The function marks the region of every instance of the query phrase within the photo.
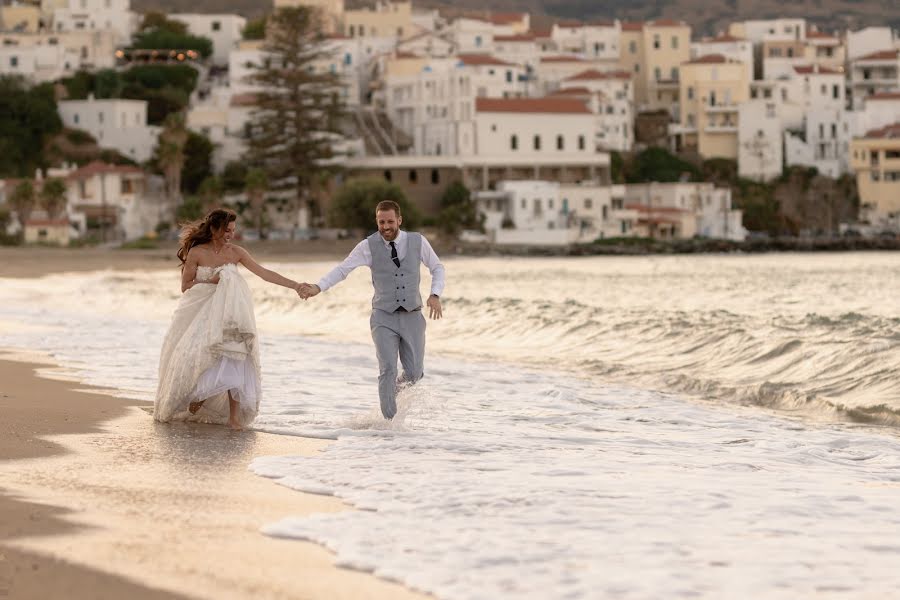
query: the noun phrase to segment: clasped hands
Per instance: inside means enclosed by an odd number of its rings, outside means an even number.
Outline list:
[[[316,295],[320,293],[321,290],[317,284],[303,283],[299,283],[295,289],[299,297],[305,300]]]

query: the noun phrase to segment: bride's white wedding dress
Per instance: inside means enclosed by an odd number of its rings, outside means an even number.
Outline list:
[[[194,421],[226,424],[229,418],[228,390],[239,403],[238,420],[243,425],[249,425],[256,418],[261,394],[258,339],[250,289],[234,263],[219,267],[197,267],[196,284],[182,295],[162,347],[159,368],[159,382],[155,401],[154,418],[158,421]],[[188,409],[190,402],[205,400],[203,406],[193,416]],[[219,284],[203,283],[210,281],[218,273]]]

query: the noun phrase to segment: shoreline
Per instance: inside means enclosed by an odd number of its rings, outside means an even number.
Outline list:
[[[230,598],[413,599],[429,598],[399,585],[335,565],[335,557],[323,547],[307,542],[271,538],[260,533],[260,527],[291,515],[353,510],[334,497],[301,494],[250,472],[246,466],[256,455],[312,455],[328,445],[325,441],[248,431],[236,434],[212,425],[156,424],[147,413],[147,403],[120,399],[103,390],[41,375],[40,370],[54,366],[41,359],[0,353],[0,508],[0,597],[96,599]]]

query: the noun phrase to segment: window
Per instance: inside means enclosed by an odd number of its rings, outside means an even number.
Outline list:
[[[507,70],[506,73],[506,82],[510,82],[510,84],[513,80],[513,74],[511,70]]]
[[[693,100],[694,98],[694,89],[691,85],[686,88],[686,93],[688,101],[689,100]]]
[[[414,169],[410,169],[412,170],[409,170],[408,178],[410,183],[416,183],[417,181],[417,171]]]
[[[431,183],[435,185],[439,184],[440,182],[440,178],[438,169],[432,169],[431,174]]]
[[[832,90],[832,96],[835,100],[840,98],[840,86],[838,85],[833,85]]]
[[[221,29],[221,23],[218,21],[213,21],[211,24],[211,30],[215,32],[216,31],[220,31]]]
[[[564,150],[564,137],[561,135],[557,135],[556,142],[558,151],[559,150]]]
[[[352,54],[350,53],[345,53],[344,58],[344,65],[351,65],[352,63]]]
[[[659,49],[661,44],[660,43],[660,38],[659,34],[654,34],[653,39],[653,48],[655,49]]]
[[[79,124],[79,116],[77,113],[73,115],[73,121],[75,124]]]
[[[541,148],[541,140],[540,135],[535,135],[533,139],[533,142],[534,150],[540,150]]]
[[[524,197],[521,201],[521,207],[522,209],[526,209],[527,207],[527,201]]]
[[[398,37],[402,37],[403,35],[403,27],[398,27],[397,30],[397,35]]]
[[[661,74],[661,68],[657,67],[654,70],[654,76],[656,81],[660,81],[662,79]]]
[[[608,219],[608,206],[604,205],[602,207],[602,218],[604,221]]]
[[[823,96],[827,96],[827,85],[823,84],[820,87],[820,94]]]
[[[629,52],[633,54],[637,54],[637,46],[636,41],[630,41],[629,44]]]
[[[351,37],[355,37],[356,30],[354,25],[350,25],[349,28],[349,36]]]
[[[10,67],[15,68],[18,66],[18,57],[16,56],[11,56],[10,59]]]
[[[548,209],[553,209],[554,207],[555,202],[554,199],[550,198],[552,199],[548,199]]]
[[[518,142],[517,135],[512,135],[510,139],[510,144],[511,150],[517,150],[518,148]]]
[[[585,210],[589,210],[593,208],[593,204],[592,199],[588,198],[584,198],[584,208]]]
[[[384,179],[389,182],[392,181],[392,172],[389,170],[385,170],[383,173]]]
[[[837,125],[833,123],[832,125],[831,123],[831,138],[833,139],[837,137]]]
[[[533,203],[534,213],[536,215],[541,213],[542,211],[541,200],[539,199],[534,199]]]
[[[673,66],[670,70],[670,79],[673,81],[678,81],[679,77],[678,72],[678,68]]]
[[[480,36],[476,36],[475,39],[475,46],[477,47],[481,47],[482,45],[482,37]]]
[[[786,51],[786,54],[789,58],[794,56],[794,49],[789,47]]]
[[[634,67],[635,74],[636,73],[640,72],[640,64],[635,64]]]
[[[584,150],[585,148],[585,136],[583,135],[579,135],[578,138],[578,149],[580,150]]]
[[[672,49],[676,49],[679,47],[679,43],[678,38],[677,36],[672,36],[671,41],[671,45]]]
[[[121,179],[121,194],[130,194],[134,193],[134,182],[129,179]]]
[[[98,122],[101,124],[105,123],[104,122],[104,114],[102,111],[98,113]]]

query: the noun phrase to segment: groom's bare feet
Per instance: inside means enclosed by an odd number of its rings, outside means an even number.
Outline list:
[[[192,415],[197,413],[202,406],[205,401],[206,400],[200,400],[202,401],[190,402],[189,405],[189,411]]]
[[[242,425],[237,421],[233,420],[229,420],[228,425],[231,430],[237,431],[241,431],[244,429]]]

